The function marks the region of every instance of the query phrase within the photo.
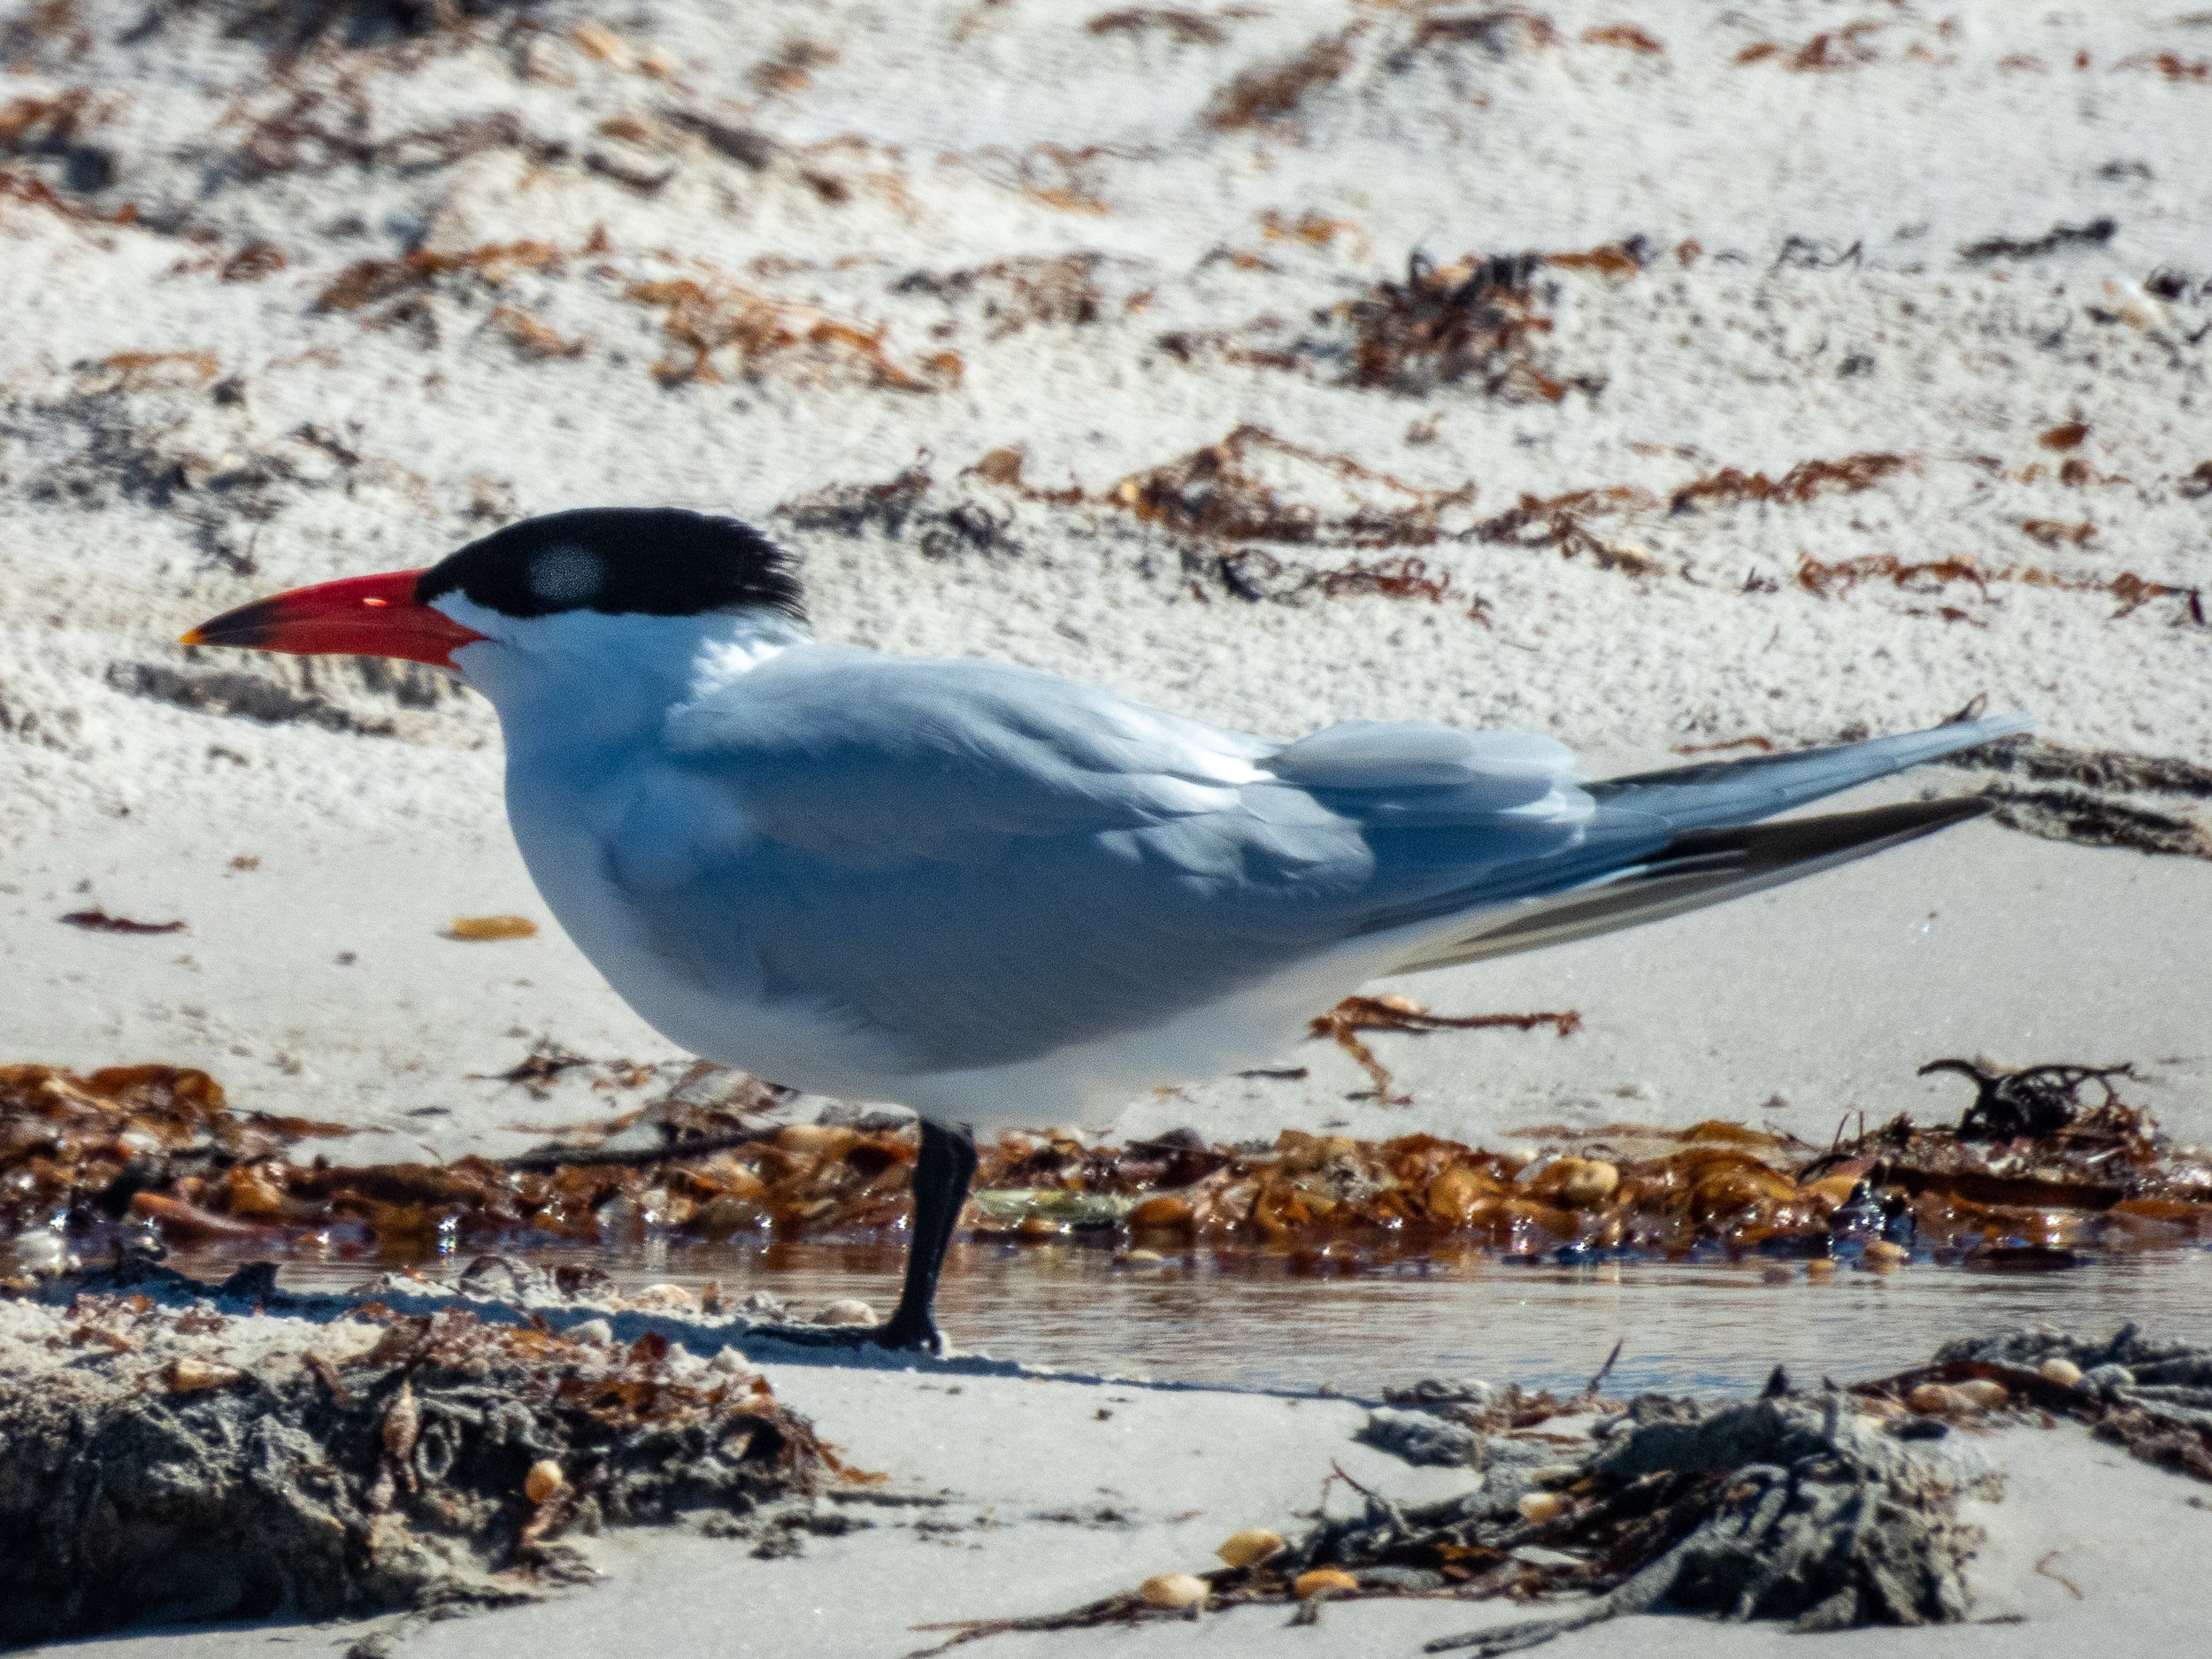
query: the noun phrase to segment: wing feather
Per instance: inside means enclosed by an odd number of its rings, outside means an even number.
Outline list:
[[[1506,872],[1516,890],[1579,840],[1592,809],[1572,781],[1568,751],[1542,739],[1408,725],[1340,726],[1286,748],[1152,710],[1099,689],[998,664],[921,662],[812,645],[787,651],[675,713],[668,726],[661,801],[636,810],[608,851],[609,874],[649,918],[660,956],[726,994],[791,1002],[889,1041],[906,1068],[931,1072],[1010,1063],[1167,1018],[1376,931],[1463,908],[1484,872]]]

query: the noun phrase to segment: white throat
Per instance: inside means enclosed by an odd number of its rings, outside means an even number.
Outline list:
[[[678,617],[572,611],[534,618],[512,618],[451,593],[434,601],[437,609],[487,637],[454,652],[454,667],[492,703],[500,718],[511,763],[563,751],[634,745],[657,733],[672,708],[705,694],[810,636],[802,623],[764,608]]]

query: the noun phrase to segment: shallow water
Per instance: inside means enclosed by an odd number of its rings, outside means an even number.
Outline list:
[[[1535,1385],[1579,1386],[1622,1342],[1609,1386],[1624,1390],[1740,1389],[1761,1383],[1778,1362],[1800,1380],[1875,1377],[1924,1360],[1944,1340],[2042,1322],[2099,1336],[2131,1319],[2153,1333],[2212,1338],[2212,1250],[2145,1253],[2031,1275],[1918,1263],[1883,1273],[1840,1265],[1831,1279],[1813,1280],[1794,1266],[1786,1284],[1763,1279],[1763,1264],[1619,1263],[1585,1267],[1528,1266],[1481,1258],[1321,1279],[1294,1274],[1271,1258],[1119,1266],[1104,1249],[970,1244],[955,1248],[939,1300],[940,1323],[961,1348],[1041,1365],[1206,1383],[1372,1395],[1425,1377],[1478,1377]],[[541,1265],[588,1260],[626,1289],[664,1280],[698,1289],[712,1280],[734,1298],[766,1290],[803,1315],[832,1300],[857,1296],[885,1310],[895,1301],[902,1253],[891,1246],[791,1245],[652,1251],[537,1253]],[[299,1290],[346,1290],[382,1269],[359,1263],[287,1263],[281,1283]],[[236,1258],[178,1264],[219,1275]]]

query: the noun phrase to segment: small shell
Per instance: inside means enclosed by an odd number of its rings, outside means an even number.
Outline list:
[[[2010,1400],[2008,1391],[2001,1382],[1985,1379],[1974,1379],[1953,1385],[1953,1393],[1969,1408],[1977,1411],[2000,1409]]]
[[[1913,1388],[1906,1398],[1907,1407],[1915,1413],[1925,1416],[1942,1415],[1958,1410],[1963,1403],[1959,1395],[1950,1387],[1938,1383],[1924,1383]]]
[[[1525,1494],[1518,1500],[1517,1509],[1524,1520],[1532,1525],[1542,1526],[1549,1524],[1565,1514],[1570,1507],[1567,1498],[1555,1492],[1538,1491]]]
[[[858,1133],[848,1126],[815,1123],[788,1124],[779,1131],[776,1144],[781,1151],[814,1157],[827,1157],[842,1152],[860,1141]]]
[[[1620,1171],[1615,1164],[1602,1160],[1566,1157],[1555,1161],[1540,1175],[1537,1185],[1540,1191],[1548,1191],[1569,1208],[1586,1208],[1601,1204],[1611,1197],[1620,1183]]]
[[[1875,1240],[1865,1245],[1863,1261],[1870,1269],[1885,1270],[1903,1264],[1909,1260],[1909,1252],[1903,1247],[1887,1240]]]
[[[613,1334],[611,1324],[604,1318],[595,1318],[582,1321],[568,1328],[565,1334],[572,1340],[580,1343],[603,1344],[612,1341]]]
[[[165,1371],[165,1380],[171,1392],[195,1393],[227,1387],[239,1381],[243,1374],[237,1369],[192,1356],[181,1356],[172,1361]]]
[[[1247,1528],[1233,1533],[1214,1552],[1228,1567],[1240,1568],[1264,1561],[1282,1550],[1285,1541],[1279,1533],[1263,1528]]]
[[[1147,1200],[1134,1207],[1125,1219],[1132,1228],[1143,1230],[1187,1229],[1193,1224],[1194,1215],[1191,1205],[1186,1200],[1171,1195],[1162,1194]]]
[[[1801,1190],[1806,1196],[1826,1203],[1832,1210],[1847,1203],[1859,1179],[1855,1175],[1839,1174],[1823,1178],[1805,1184]]]
[[[1202,1578],[1187,1573],[1164,1573],[1148,1578],[1139,1587],[1138,1594],[1148,1605],[1166,1609],[1186,1609],[1202,1602],[1209,1594],[1209,1586]]]
[[[822,1325],[842,1326],[871,1325],[878,1323],[876,1312],[867,1302],[856,1299],[844,1299],[828,1303],[814,1315],[814,1323]]]
[[[395,1460],[403,1463],[411,1456],[419,1434],[420,1413],[410,1381],[404,1379],[391,1398],[382,1419],[381,1438],[385,1452]]]
[[[1293,1589],[1296,1598],[1302,1601],[1322,1594],[1341,1594],[1355,1591],[1358,1588],[1357,1579],[1351,1574],[1338,1568],[1322,1567],[1310,1570],[1302,1574],[1294,1581]]]
[[[643,1310],[660,1310],[676,1311],[694,1310],[699,1306],[699,1298],[685,1286],[664,1282],[645,1286],[627,1299],[630,1308]]]
[[[2039,1368],[2039,1375],[2046,1380],[2063,1387],[2076,1387],[2080,1385],[2084,1373],[2078,1364],[2062,1357],[2054,1356],[2044,1361]]]
[[[1139,1248],[1122,1252],[1115,1257],[1116,1264],[1132,1267],[1157,1266],[1167,1259],[1159,1252],[1146,1248]]]
[[[1837,1266],[1832,1257],[1814,1257],[1807,1260],[1803,1266],[1808,1279],[1825,1279],[1833,1277]]]
[[[1425,1202],[1432,1215],[1446,1223],[1463,1224],[1475,1217],[1484,1200],[1496,1196],[1501,1190],[1499,1183],[1486,1173],[1463,1164],[1453,1164],[1441,1171],[1428,1185]]]
[[[449,922],[444,935],[454,940],[477,941],[513,940],[534,937],[539,930],[535,922],[525,917],[505,914],[456,918]]]
[[[564,1472],[557,1460],[548,1458],[534,1462],[526,1472],[524,1494],[533,1505],[542,1504],[558,1494],[566,1484]]]
[[[569,37],[578,49],[595,59],[620,66],[626,65],[631,58],[630,49],[621,36],[604,26],[595,22],[587,21],[574,25],[569,32]]]

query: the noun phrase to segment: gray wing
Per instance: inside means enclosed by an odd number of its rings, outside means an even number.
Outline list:
[[[892,1042],[904,1066],[921,1072],[1007,1064],[1157,1021],[1367,934],[1550,888],[1666,837],[1651,818],[1621,812],[1592,843],[1593,806],[1571,780],[1569,752],[1542,738],[1413,725],[1341,725],[1286,748],[1181,719],[1091,687],[1007,666],[886,658],[839,647],[791,649],[675,714],[666,733],[666,787],[635,810],[609,854],[610,873],[649,917],[662,957],[726,992],[795,1002]]]

